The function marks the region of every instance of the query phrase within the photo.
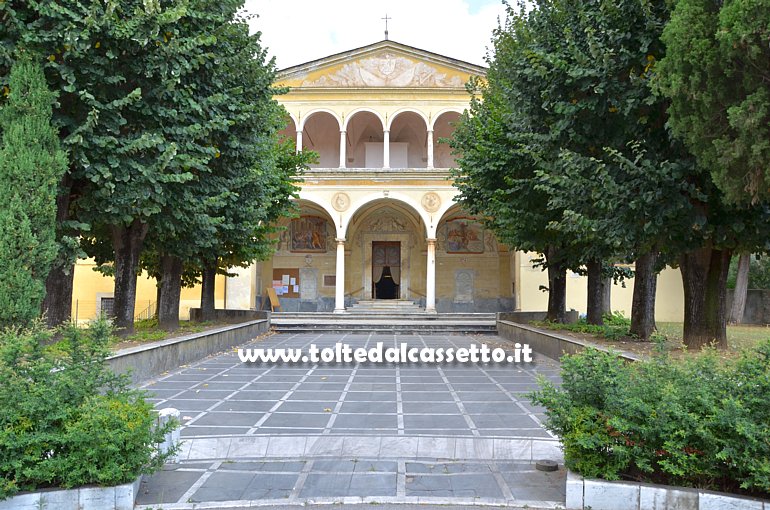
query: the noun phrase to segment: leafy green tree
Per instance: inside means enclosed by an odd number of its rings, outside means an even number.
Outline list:
[[[179,23],[173,38],[185,61],[195,60],[195,71],[182,75],[179,93],[169,99],[179,102],[167,109],[173,113],[163,124],[167,130],[166,137],[188,150],[182,159],[179,154],[170,162],[192,169],[193,178],[170,189],[169,198],[162,211],[151,223],[148,241],[158,255],[159,295],[158,308],[160,325],[173,330],[178,325],[182,271],[202,270],[213,259],[219,259],[228,266],[247,265],[272,253],[272,243],[268,237],[276,220],[287,213],[296,188],[292,182],[298,171],[298,163],[308,157],[294,155],[292,149],[278,145],[278,135],[285,112],[273,97],[284,91],[273,88],[275,73],[274,61],[268,60],[258,34],[250,35],[247,23],[236,15],[243,1],[230,0],[216,4],[201,4]]]
[[[480,215],[503,243],[521,250],[544,253],[543,265],[548,269],[548,320],[560,322],[564,321],[566,300],[566,270],[569,264],[564,238],[548,226],[560,217],[561,211],[549,208],[547,194],[537,188],[535,173],[541,165],[548,164],[554,149],[548,129],[556,117],[541,107],[542,78],[536,72],[542,69],[530,61],[535,38],[526,15],[518,15],[510,6],[505,24],[495,30],[493,35],[494,53],[487,58],[489,67],[485,80],[472,80],[468,87],[473,96],[468,110],[462,116],[449,143],[457,154],[458,169],[454,173],[454,182],[460,193],[459,200],[469,212]]]
[[[61,94],[59,117],[64,142],[72,155],[68,174],[61,184],[60,226],[75,226],[83,248],[101,264],[111,264],[108,270],[115,278],[115,323],[124,334],[132,330],[137,276],[145,243],[157,254],[158,266],[154,272],[172,288],[164,295],[177,301],[181,268],[200,266],[200,252],[211,252],[216,230],[237,230],[240,226],[224,220],[224,207],[244,208],[252,212],[248,219],[259,223],[256,213],[289,201],[284,185],[273,181],[286,175],[276,170],[276,135],[283,112],[273,99],[274,63],[268,62],[257,35],[249,36],[246,24],[235,17],[243,2],[239,0],[212,2],[117,0],[109,2],[8,2],[0,4],[0,12],[11,28],[0,47],[14,45],[36,48],[48,57],[48,80]],[[252,194],[258,202],[245,208],[238,197],[240,185],[257,185],[261,191],[281,192],[273,196]],[[240,243],[252,244],[262,242],[249,227],[250,235],[238,237]],[[10,57],[0,52],[0,75]],[[168,305],[172,323],[179,306]]]
[[[135,0],[50,2],[35,0],[9,0],[0,4],[0,16],[6,28],[0,34],[0,82],[5,82],[5,72],[15,59],[13,49],[20,48],[45,56],[48,85],[60,95],[54,115],[64,147],[70,154],[68,171],[59,183],[58,220],[60,247],[58,262],[47,283],[50,322],[55,323],[68,317],[71,300],[72,265],[76,255],[74,239],[87,233],[89,226],[108,235],[115,252],[115,298],[116,324],[128,332],[132,326],[138,260],[149,218],[158,213],[165,200],[164,190],[170,185],[190,178],[168,164],[178,148],[165,140],[157,122],[160,107],[157,98],[173,90],[177,77],[170,74],[161,79],[149,72],[156,63],[152,56],[169,41],[165,34],[185,11],[187,2],[176,0],[165,2]]]
[[[506,23],[495,32],[495,50],[481,100],[474,103],[456,134],[455,148],[460,152],[458,183],[467,205],[477,204],[479,211],[494,218],[500,237],[520,249],[531,249],[545,253],[547,266],[550,252],[559,252],[562,265],[588,274],[588,322],[602,323],[603,283],[608,276],[619,276],[612,261],[639,258],[635,301],[645,324],[641,336],[649,336],[653,326],[656,236],[650,227],[673,215],[671,210],[682,206],[678,201],[665,208],[666,200],[680,191],[676,184],[662,193],[638,194],[640,171],[626,176],[622,163],[613,161],[605,147],[619,157],[626,153],[633,160],[631,141],[639,154],[654,152],[660,162],[668,153],[669,138],[664,128],[665,103],[654,99],[648,85],[648,72],[661,48],[657,40],[667,12],[664,3],[632,0],[620,2],[537,1],[532,10],[509,8]],[[608,179],[614,182],[614,194],[608,193]]]
[[[543,0],[527,11],[522,4],[518,12],[509,8],[506,24],[495,32],[495,51],[481,101],[474,102],[456,133],[455,148],[461,152],[458,182],[464,200],[477,212],[488,214],[504,240],[518,248],[545,252],[557,244],[565,265],[577,270],[584,263],[589,273],[589,315],[595,323],[601,294],[597,284],[604,261],[616,259],[637,260],[632,332],[646,338],[654,326],[655,275],[664,263],[679,264],[685,289],[685,343],[694,348],[713,341],[726,346],[725,297],[726,262],[733,250],[758,251],[767,243],[768,211],[764,203],[741,208],[726,203],[722,192],[713,185],[711,178],[666,131],[668,101],[654,94],[649,84],[656,79],[656,60],[667,51],[659,39],[668,13],[666,3],[635,0],[616,2],[575,2]]]
[[[678,143],[673,142],[665,127],[667,102],[654,95],[649,85],[656,61],[665,51],[658,39],[669,13],[665,1],[628,0],[608,2],[543,2],[537,6],[538,15],[561,27],[562,38],[542,49],[537,62],[550,70],[544,77],[543,108],[559,113],[551,131],[558,142],[558,163],[539,169],[540,187],[549,197],[549,206],[563,211],[561,218],[550,227],[563,234],[583,256],[588,276],[588,322],[595,324],[601,323],[601,276],[626,276],[617,270],[608,272],[607,266],[616,261],[635,262],[631,334],[648,339],[654,328],[654,314],[657,273],[664,265],[660,249],[683,229],[682,212],[688,207],[686,188],[682,182],[683,169],[691,166],[690,157]]]
[[[296,193],[295,179],[313,162],[317,161],[317,154],[311,151],[295,152],[295,143],[288,141],[280,141],[274,154],[275,158],[271,173],[252,171],[240,176],[240,180],[231,189],[237,190],[237,194],[233,195],[230,202],[219,211],[227,227],[218,229],[214,238],[215,243],[197,255],[202,264],[201,310],[204,321],[214,319],[215,278],[217,273],[225,274],[229,267],[245,267],[256,260],[265,260],[274,253],[277,220],[293,213],[294,204],[288,200]]]
[[[54,95],[48,88],[41,66],[25,56],[16,62],[11,71],[8,87],[8,99],[0,113],[0,125],[2,129],[2,144],[0,148],[0,203],[5,204],[0,213],[0,326],[26,326],[39,316],[45,292],[45,280],[56,255],[55,222],[57,184],[66,169],[66,156],[60,147],[57,131],[51,124]]]
[[[659,63],[660,85],[663,92],[671,99],[670,124],[675,133],[682,138],[703,167],[709,170],[715,182],[725,194],[727,201],[738,204],[770,199],[770,90],[768,83],[770,72],[770,5],[761,0],[678,0],[662,38],[668,49],[666,57]]]
[[[679,259],[685,294],[684,342],[695,347],[714,341],[726,347],[726,284],[730,259],[733,253],[755,253],[767,250],[770,213],[767,172],[770,153],[767,80],[768,48],[766,29],[769,11],[760,2],[740,1],[679,0],[674,6],[670,21],[663,32],[662,39],[667,48],[666,56],[658,64],[656,85],[671,100],[669,124],[697,158],[701,169],[689,179],[693,188],[691,226]]]

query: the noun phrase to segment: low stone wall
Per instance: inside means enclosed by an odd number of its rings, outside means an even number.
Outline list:
[[[568,471],[566,491],[566,509],[571,510],[652,510],[679,509],[696,510],[725,510],[729,509],[752,510],[770,510],[770,501],[741,497],[728,494],[696,489],[649,484],[625,482],[613,482],[597,479],[585,479],[574,473]]]
[[[108,365],[115,373],[131,373],[131,380],[135,383],[146,380],[178,367],[201,359],[211,354],[228,350],[235,346],[243,344],[267,331],[271,325],[269,319],[259,319],[238,324],[225,326],[198,333],[191,334],[120,350],[107,358]]]
[[[575,354],[582,351],[589,346],[604,351],[608,351],[607,347],[563,335],[556,332],[549,331],[505,320],[498,319],[497,324],[498,335],[511,341],[529,345],[534,351],[556,360],[565,354]],[[623,351],[615,351],[622,358],[629,361],[636,361],[640,359],[635,354]]]
[[[770,324],[770,290],[754,289],[749,289],[747,293],[746,304],[741,324]],[[729,288],[727,298],[727,305],[728,315],[732,305],[734,290]]]
[[[39,492],[20,494],[16,496],[0,501],[0,510],[37,510],[41,509],[72,510],[92,509],[109,510],[133,510],[135,501],[139,491],[140,477],[135,482],[111,487],[86,487],[64,490],[47,490]]]
[[[239,323],[253,320],[268,319],[269,315],[269,312],[262,310],[238,310],[216,309],[214,319],[215,321],[224,322]],[[200,308],[190,308],[190,321],[197,322],[203,321],[201,317],[202,313]]]
[[[512,312],[501,312],[497,314],[497,319],[523,324],[535,321],[545,321],[548,312],[542,311],[514,311]],[[579,318],[579,312],[576,310],[571,310],[566,312],[565,317],[565,323],[572,324],[577,322]]]

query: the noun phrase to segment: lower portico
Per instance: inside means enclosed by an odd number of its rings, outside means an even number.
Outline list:
[[[271,260],[259,263],[228,282],[228,289],[251,290],[250,303],[257,308],[262,306],[266,288],[276,287],[282,311],[318,311],[342,313],[356,302],[390,298],[417,303],[426,313],[447,312],[490,312],[513,309],[515,254],[498,245],[494,237],[475,219],[463,211],[454,200],[458,193],[452,186],[446,170],[401,170],[397,173],[381,169],[347,173],[338,169],[312,169],[305,174],[298,201],[299,217],[283,221],[277,251]],[[392,296],[378,295],[377,284],[387,272],[397,288]]]

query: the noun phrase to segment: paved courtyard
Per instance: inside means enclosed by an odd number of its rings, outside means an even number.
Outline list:
[[[172,407],[181,410],[183,445],[179,462],[144,480],[137,503],[143,508],[198,508],[201,503],[209,507],[280,505],[335,502],[358,503],[512,504],[518,506],[553,508],[564,504],[565,469],[550,473],[536,471],[533,461],[543,459],[562,461],[556,438],[541,427],[542,410],[531,405],[523,395],[537,387],[536,374],[558,381],[558,363],[537,354],[533,363],[374,364],[242,363],[234,350],[182,368],[146,384],[157,408]],[[467,347],[472,343],[512,349],[512,344],[496,336],[341,334],[274,334],[249,346],[286,348],[331,347],[338,342],[371,349],[379,341],[392,348],[405,341],[411,347]]]

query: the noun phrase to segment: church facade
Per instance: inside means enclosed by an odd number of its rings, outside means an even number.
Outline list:
[[[267,289],[274,288],[284,311],[310,311],[343,312],[356,303],[379,299],[397,299],[414,302],[428,312],[490,312],[512,310],[546,310],[547,294],[540,289],[548,283],[544,271],[532,265],[537,256],[508,249],[479,221],[461,208],[449,173],[456,163],[446,139],[452,135],[454,125],[471,99],[465,85],[472,76],[485,76],[485,68],[387,40],[281,70],[276,85],[289,87],[290,93],[276,97],[289,114],[282,135],[296,141],[297,150],[313,150],[319,159],[301,178],[297,218],[285,219],[273,259],[235,270],[236,276],[218,279],[217,306],[235,309],[264,308]],[[666,270],[658,281],[658,320],[681,320],[683,296],[678,271]],[[585,313],[585,278],[572,274],[568,279],[568,307]],[[612,294],[612,308],[630,314],[632,283],[626,287],[615,285]],[[145,281],[140,286],[137,309],[154,298],[154,287]],[[183,294],[181,317],[186,317],[185,309],[200,304],[196,288]],[[81,284],[76,272],[76,296],[87,302],[94,292],[93,285]],[[394,284],[386,297],[380,285],[385,277]],[[108,296],[106,279],[97,285]]]
[[[278,84],[289,87],[290,93],[277,98],[290,114],[283,135],[296,140],[297,147],[317,152],[320,158],[303,177],[299,199],[300,217],[286,222],[273,260],[256,264],[228,282],[228,303],[244,308],[258,306],[266,288],[275,287],[284,311],[343,311],[355,303],[379,298],[376,286],[386,267],[397,285],[397,298],[417,303],[428,312],[489,312],[509,310],[545,310],[548,295],[539,289],[548,283],[544,271],[532,266],[536,255],[509,250],[456,202],[458,191],[453,187],[449,170],[457,165],[445,138],[452,136],[453,126],[471,100],[465,85],[472,76],[485,76],[485,68],[387,40],[285,69],[279,73]],[[661,313],[676,317],[678,274],[672,271],[661,276]],[[568,286],[568,306],[585,312],[585,279],[572,274]],[[631,287],[614,286],[613,307],[630,313]]]

